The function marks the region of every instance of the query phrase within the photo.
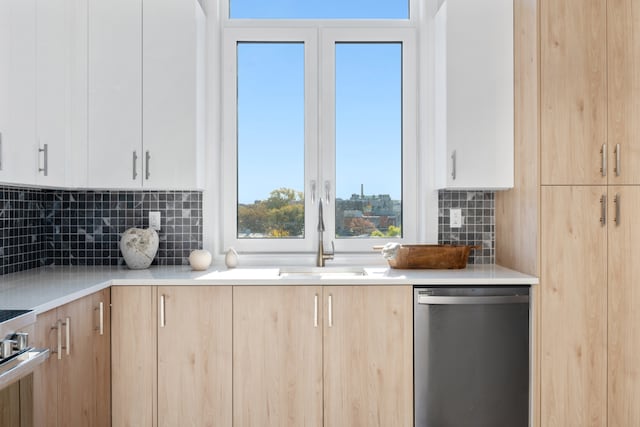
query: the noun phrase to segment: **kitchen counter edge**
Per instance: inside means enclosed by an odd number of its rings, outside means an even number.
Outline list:
[[[469,265],[466,269],[456,270],[397,270],[380,267],[363,267],[368,275],[352,277],[341,276],[327,277],[318,274],[307,277],[285,278],[279,276],[279,268],[241,268],[229,270],[213,267],[206,271],[192,271],[189,266],[157,266],[144,270],[130,270],[120,267],[43,267],[0,277],[0,309],[31,309],[40,314],[111,286],[246,286],[250,285],[261,286],[270,285],[275,286],[306,285],[310,286],[397,285],[467,285],[490,286],[515,285],[537,285],[538,278],[496,265]]]

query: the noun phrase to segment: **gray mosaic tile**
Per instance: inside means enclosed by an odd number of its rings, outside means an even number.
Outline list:
[[[77,191],[49,190],[4,186],[0,186],[0,275],[21,271],[45,265],[123,265],[124,261],[119,250],[120,234],[130,227],[147,227],[149,211],[160,211],[162,215],[159,251],[153,264],[164,265],[188,265],[188,254],[193,250],[202,248],[202,193],[197,191]],[[179,224],[181,227],[168,227],[167,224]]]
[[[491,264],[495,262],[495,193],[491,191],[456,191],[440,190],[438,200],[438,210],[439,214],[438,225],[438,240],[440,244],[458,244],[481,245],[482,249],[470,252],[469,264]],[[453,229],[449,227],[450,219],[449,209],[462,209],[463,222],[462,227]]]

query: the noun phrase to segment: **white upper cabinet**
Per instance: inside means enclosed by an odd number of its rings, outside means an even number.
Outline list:
[[[72,128],[77,123],[71,120],[70,109],[72,102],[72,77],[70,73],[75,57],[73,40],[76,22],[74,12],[75,0],[0,0],[0,125],[1,141],[0,150],[1,160],[0,181],[9,183],[48,186],[68,186],[67,176],[70,164],[68,157]]]
[[[436,43],[435,66],[436,117],[435,122],[436,144],[436,183],[438,188],[461,189],[486,188],[497,189],[513,187],[514,105],[513,20],[513,0],[443,0],[435,19]]]
[[[73,25],[72,2],[68,0],[37,0],[36,20],[37,24],[36,41],[36,133],[37,164],[38,162],[35,184],[49,186],[67,186],[66,174],[68,170],[67,154],[71,135],[70,108],[71,94],[71,77],[70,72],[73,56],[71,39]]]
[[[37,161],[35,109],[36,105],[36,0],[0,0],[0,182],[35,184],[35,174],[38,166]]]
[[[89,31],[88,86],[88,167],[87,174],[89,187],[100,188],[139,188],[142,183],[142,173],[140,169],[142,150],[142,0],[89,0],[88,27]]]
[[[202,188],[204,164],[204,99],[205,93],[204,76],[205,52],[204,48],[205,30],[204,15],[197,0],[148,0],[144,2],[142,62],[143,66],[143,106],[142,110],[143,124],[143,146],[145,159],[144,172],[144,186],[156,188]],[[148,152],[150,157],[147,164],[146,157]]]
[[[88,186],[96,188],[120,188],[187,189],[202,188],[204,138],[204,16],[197,0],[115,0],[109,1],[89,0],[89,55]]]

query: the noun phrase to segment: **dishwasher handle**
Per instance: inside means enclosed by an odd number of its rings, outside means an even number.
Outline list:
[[[500,304],[529,303],[529,296],[527,295],[486,296],[439,296],[420,294],[418,296],[418,304],[429,305],[465,305]]]

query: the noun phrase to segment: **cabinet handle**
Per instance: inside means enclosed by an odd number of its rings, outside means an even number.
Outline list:
[[[45,165],[41,168],[39,167],[38,171],[43,173],[44,176],[48,176],[48,144],[43,144],[43,148],[39,148],[38,151],[39,153],[43,152],[43,165]]]
[[[145,176],[146,180],[149,180],[150,176],[150,171],[149,169],[150,161],[151,155],[150,157],[150,152],[147,150],[145,154]]]
[[[615,222],[616,226],[620,226],[620,195],[616,194],[614,198],[615,212]]]
[[[137,153],[134,149],[132,159],[132,179],[135,180],[137,179],[137,160],[138,158]]]
[[[328,298],[328,326],[331,327],[333,326],[332,309],[332,295],[329,295]]]
[[[164,294],[160,296],[160,327],[163,328],[166,326],[165,311],[165,296]]]
[[[53,352],[57,354],[57,359],[60,360],[62,359],[62,322],[61,320],[57,320],[55,325],[50,328],[57,331],[57,346],[56,351]]]
[[[456,170],[457,166],[457,155],[456,150],[453,150],[451,157],[452,161],[452,169],[451,176],[453,180],[456,180],[456,176],[457,174]]]
[[[98,307],[94,310],[99,310],[99,326],[94,330],[99,331],[99,335],[104,335],[104,303],[100,302]]]
[[[69,356],[70,354],[70,318],[66,316],[65,322],[61,323],[65,326],[65,345],[61,347],[65,349],[65,351],[66,355]]]
[[[314,328],[317,328],[318,326],[318,294],[315,294],[314,299]]]
[[[607,145],[603,143],[601,150],[601,166],[600,170],[603,177],[606,177],[607,173],[607,154],[606,149],[607,151]]]
[[[615,151],[615,174],[616,176],[620,176],[621,170],[620,155],[620,144],[616,144]]]
[[[606,195],[602,195],[600,200],[601,206],[601,213],[600,222],[602,226],[606,226],[607,211],[606,209],[607,199]]]

